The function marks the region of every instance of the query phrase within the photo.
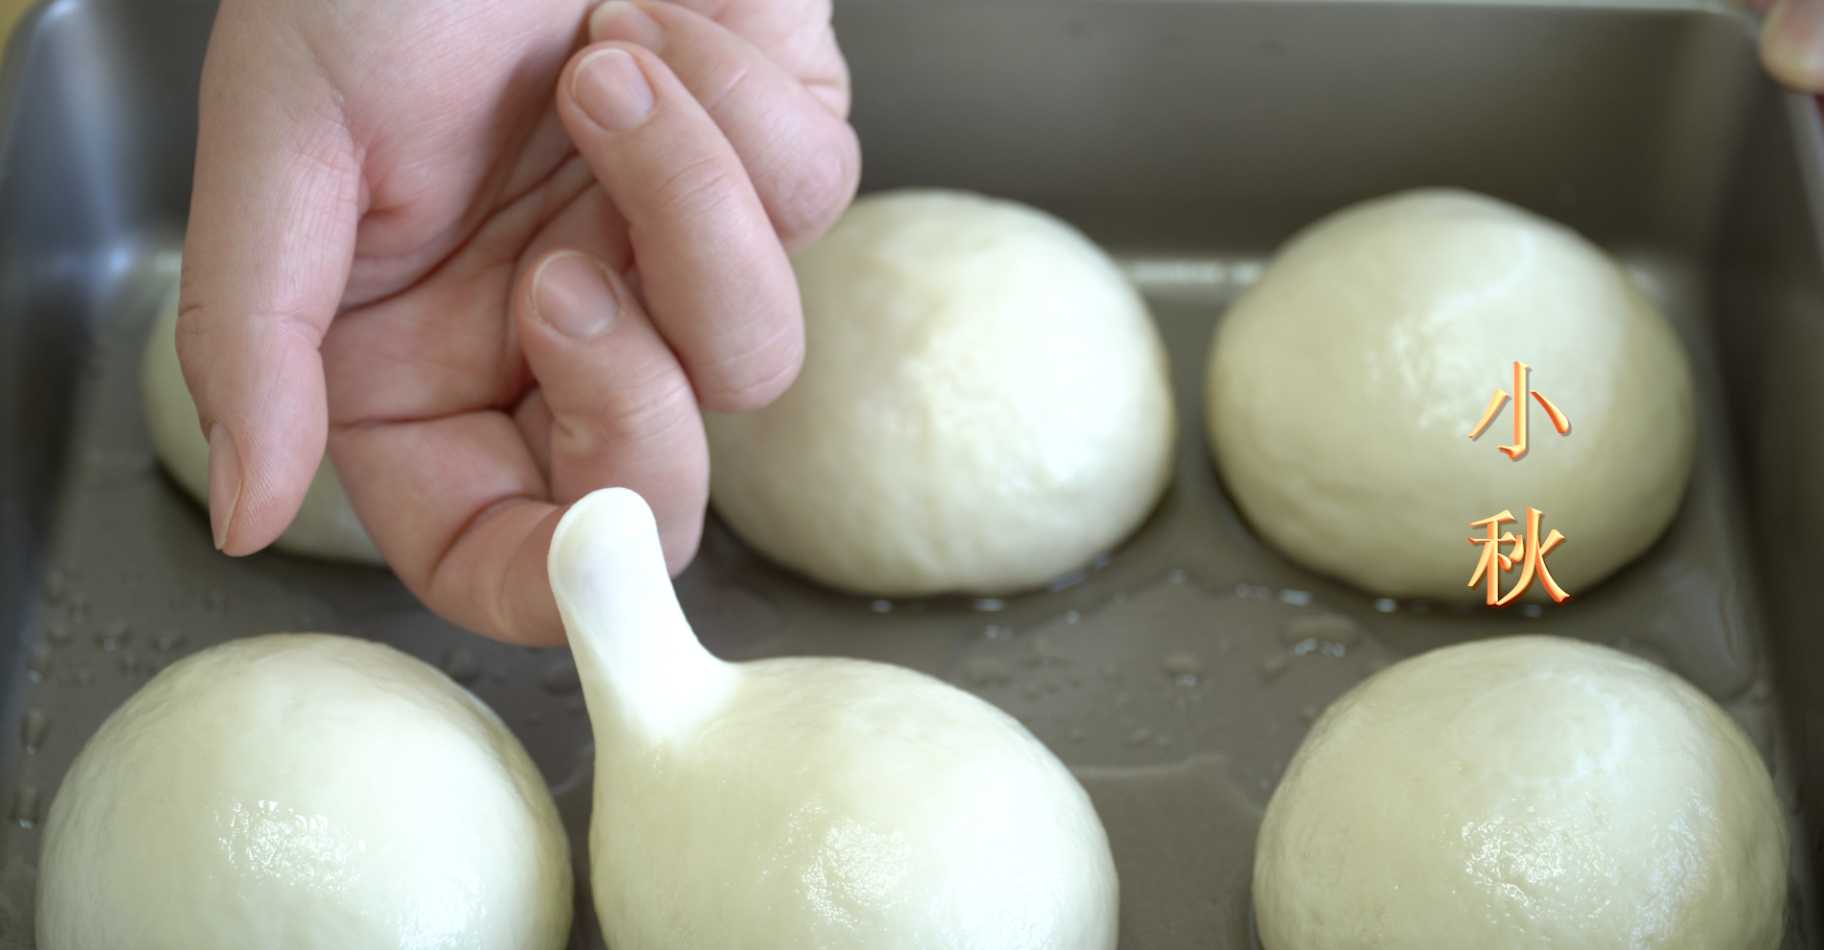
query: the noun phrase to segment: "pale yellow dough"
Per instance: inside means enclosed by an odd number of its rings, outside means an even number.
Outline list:
[[[433,667],[381,644],[322,634],[277,634],[231,641],[178,661],[155,677],[108,718],[69,769],[49,812],[41,856],[36,924],[38,950],[252,950],[560,950],[570,930],[573,891],[568,845],[551,795],[525,750],[492,711]]]
[[[1032,208],[964,193],[902,190],[862,198],[826,236],[794,258],[805,310],[807,356],[802,374],[786,395],[764,411],[709,417],[713,505],[736,533],[773,559],[834,587],[886,596],[959,592],[996,593],[1037,587],[1081,567],[1128,536],[1151,511],[1169,480],[1176,429],[1165,351],[1145,304],[1109,257],[1072,227]]]
[[[1567,540],[1544,561],[1552,575],[1574,598],[1642,553],[1676,514],[1691,468],[1695,431],[1691,368],[1673,329],[1607,255],[1568,229],[1498,201],[1466,192],[1434,190],[1405,193],[1352,206],[1308,227],[1283,248],[1254,287],[1223,317],[1208,360],[1207,419],[1214,455],[1229,493],[1256,531],[1290,558],[1377,594],[1463,601],[1485,596],[1467,585],[1480,550],[1469,545],[1471,522],[1509,510],[1518,521],[1505,529],[1523,536],[1528,506],[1543,512],[1542,534],[1557,528]],[[1531,383],[1568,417],[1572,431],[1559,436],[1537,400],[1528,400],[1528,452],[1516,463],[1496,449],[1514,440],[1514,361],[1531,364]],[[1467,438],[1499,387],[1510,401],[1477,442]]]
[[[208,504],[209,445],[198,426],[196,411],[183,377],[176,350],[177,301],[174,293],[162,308],[148,338],[142,364],[141,382],[147,425],[158,458],[184,491],[200,504]],[[277,541],[277,547],[299,555],[384,566],[384,560],[353,510],[332,463],[325,457],[313,480],[295,519]]]
[[[1696,689],[1657,666],[1610,649],[1565,639],[1533,636],[1479,641],[1430,652],[1385,669],[1335,702],[1314,725],[1271,798],[1258,839],[1252,897],[1265,950],[1565,950],[1773,950],[1780,946],[1787,884],[1787,839],[1780,805],[1761,757],[1723,710]]]

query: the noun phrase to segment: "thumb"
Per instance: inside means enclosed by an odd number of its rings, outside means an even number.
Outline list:
[[[211,43],[202,78],[198,149],[180,296],[178,354],[209,445],[209,510],[216,547],[230,554],[249,554],[270,544],[290,524],[322,459],[327,425],[325,386],[318,346],[338,306],[348,275],[359,212],[359,164],[330,86],[317,72],[299,72],[271,49],[270,34],[244,28],[224,12]]]
[[[1761,52],[1763,63],[1776,80],[1792,88],[1812,92],[1824,92],[1824,0],[1778,0],[1766,20],[1761,37]]]

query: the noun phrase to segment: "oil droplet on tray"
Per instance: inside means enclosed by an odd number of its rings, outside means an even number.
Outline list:
[[[575,664],[567,660],[554,663],[544,673],[542,679],[543,689],[554,695],[568,695],[577,692],[580,688],[580,682]]]
[[[105,652],[114,652],[119,650],[131,639],[131,629],[125,621],[112,621],[101,629],[95,636],[95,645]]]
[[[988,597],[974,599],[972,606],[974,610],[984,612],[998,612],[1004,610],[1006,606],[1005,601],[999,598]]]
[[[468,648],[458,647],[451,650],[445,657],[444,670],[453,680],[466,685],[472,683],[480,677],[481,669],[473,653]]]
[[[894,604],[889,600],[883,599],[876,599],[869,602],[869,610],[877,614],[887,614],[893,612],[894,608]]]
[[[40,643],[33,646],[30,651],[27,658],[27,669],[29,681],[36,683],[43,681],[52,668],[52,651],[48,645]]]
[[[1340,658],[1346,655],[1347,649],[1345,645],[1316,639],[1306,639],[1292,645],[1291,652],[1294,656],[1320,655],[1333,658]]]
[[[1182,651],[1169,654],[1163,658],[1161,667],[1163,672],[1177,684],[1183,686],[1195,686],[1199,684],[1204,671],[1204,666],[1200,658],[1189,652]]]
[[[966,665],[965,674],[970,683],[979,687],[998,686],[1010,683],[1014,677],[1012,671],[1002,659],[991,657],[978,657],[970,660]]]
[[[1383,597],[1375,599],[1373,606],[1376,611],[1385,614],[1389,614],[1395,612],[1398,606],[1397,601],[1391,598]]]
[[[38,708],[31,708],[26,711],[21,723],[21,738],[24,750],[28,754],[35,754],[41,747],[50,725],[50,720],[43,710]]]
[[[33,829],[39,821],[39,796],[37,788],[31,785],[20,784],[15,791],[10,819],[16,826],[25,829]]]
[[[989,625],[983,628],[982,634],[985,639],[992,640],[1002,641],[1010,639],[1012,635],[1011,629],[1005,626],[999,625]]]
[[[1294,655],[1301,656],[1313,653],[1336,657],[1344,656],[1348,647],[1356,645],[1361,637],[1362,631],[1353,621],[1341,615],[1325,613],[1294,618],[1287,623],[1281,634],[1282,641],[1288,645]]]
[[[46,602],[53,605],[62,602],[66,595],[68,588],[66,575],[59,569],[53,568],[46,572],[44,580],[44,597]]]
[[[1309,606],[1313,600],[1312,594],[1307,591],[1288,588],[1278,591],[1278,599],[1287,605],[1300,607]]]

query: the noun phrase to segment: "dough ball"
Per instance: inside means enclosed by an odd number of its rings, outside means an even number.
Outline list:
[[[803,373],[783,398],[762,412],[709,417],[713,504],[735,532],[772,558],[829,585],[865,594],[914,596],[950,592],[997,593],[1040,586],[1084,565],[1128,536],[1148,515],[1169,480],[1175,425],[1165,351],[1143,301],[1108,256],[1068,225],[1030,208],[968,194],[905,190],[863,198],[823,239],[794,258],[805,309],[807,352]]]
[[[1511,511],[1515,536],[1525,535],[1527,507],[1543,512],[1542,534],[1557,528],[1567,540],[1544,559],[1555,580],[1574,597],[1641,554],[1676,514],[1691,465],[1695,432],[1691,369],[1672,328],[1607,255],[1566,228],[1484,196],[1435,189],[1395,195],[1339,211],[1296,236],[1222,321],[1210,354],[1207,386],[1208,422],[1215,458],[1232,498],[1260,535],[1294,560],[1378,594],[1463,601],[1484,596],[1466,586],[1482,549],[1468,545],[1472,521]],[[1530,384],[1564,413],[1572,429],[1561,437],[1537,399],[1528,399],[1528,452],[1515,462],[1497,449],[1513,441],[1516,400],[1512,398],[1476,442],[1467,438],[1499,388],[1514,395],[1514,361],[1531,365]]]
[[[1787,880],[1787,842],[1780,805],[1760,756],[1725,712],[1696,689],[1659,667],[1610,649],[1558,638],[1533,636],[1478,641],[1438,650],[1391,666],[1344,695],[1318,720],[1290,764],[1266,812],[1257,843],[1253,890],[1257,922],[1265,950],[1488,948],[1577,948],[1581,950],[1774,950],[1780,945]]]
[[[111,715],[74,761],[48,814],[40,868],[36,933],[39,950],[126,948],[341,950],[557,950],[566,944],[574,904],[568,846],[549,790],[521,745],[489,708],[430,666],[380,644],[321,634],[279,634],[232,641],[171,664]]]
[[[154,323],[144,352],[141,380],[146,419],[156,453],[171,476],[197,503],[207,506],[209,451],[207,439],[198,428],[196,410],[186,385],[176,351],[177,300],[174,292]],[[299,555],[384,566],[385,562],[353,510],[332,464],[326,458],[314,477],[296,519],[275,543],[279,548]]]
[[[909,669],[852,659],[806,657],[727,663],[705,651],[674,596],[653,515],[637,493],[605,488],[572,505],[553,535],[547,567],[594,728],[597,784],[590,836],[592,888],[604,936],[614,950],[965,950],[1115,950],[1120,892],[1108,839],[1087,793],[1067,768],[1016,720],[974,695]]]
[[[792,657],[747,664],[736,696],[714,724],[665,749],[620,747],[597,758],[613,785],[599,785],[591,833],[592,877],[598,912],[612,947],[638,950],[745,947],[757,950],[923,950],[942,946],[1000,950],[1115,950],[1118,924],[1118,882],[1108,840],[1091,801],[1069,771],[1017,722],[970,694],[894,667],[848,660]]]

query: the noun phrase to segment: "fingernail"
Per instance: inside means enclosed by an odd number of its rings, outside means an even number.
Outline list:
[[[635,128],[646,120],[654,105],[654,94],[639,66],[630,53],[620,49],[603,49],[590,54],[578,65],[573,78],[572,94],[582,111],[598,124],[610,130],[623,131]]]
[[[214,545],[219,551],[224,548],[241,493],[242,466],[232,436],[220,422],[211,426],[209,437],[209,509]]]
[[[629,0],[611,0],[597,7],[590,20],[590,34],[592,42],[623,41],[637,44],[656,53],[662,53],[665,37],[664,29],[650,15]]]
[[[1779,0],[1768,16],[1762,34],[1762,56],[1767,69],[1783,84],[1808,91],[1824,91],[1824,0]]]
[[[613,323],[618,307],[614,292],[602,267],[592,259],[580,253],[567,252],[552,257],[542,265],[534,278],[532,300],[536,315],[563,335],[579,339],[587,339],[606,333]]]

